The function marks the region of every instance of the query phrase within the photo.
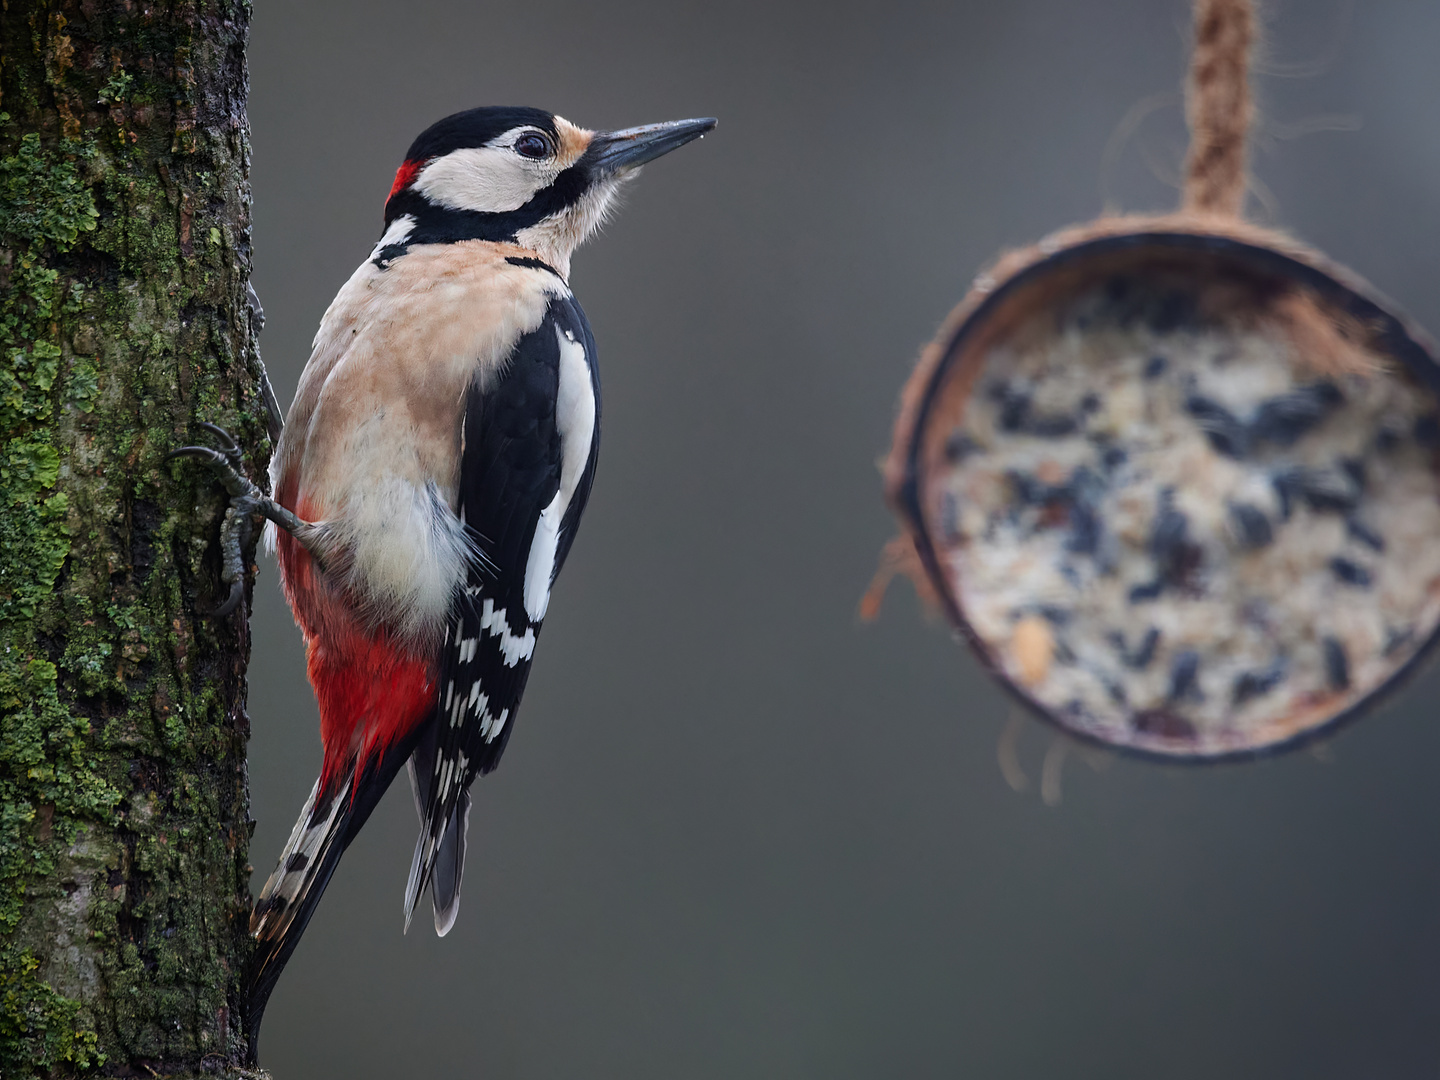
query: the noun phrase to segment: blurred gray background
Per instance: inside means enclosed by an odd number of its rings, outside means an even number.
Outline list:
[[[933,3],[653,3],[257,2],[251,52],[256,286],[269,318],[261,347],[280,398],[288,404],[321,312],[379,235],[383,200],[409,141],[437,117],[478,104],[540,105],[593,128],[714,114],[717,132],[648,168],[615,221],[576,258],[573,284],[596,330],[605,388],[604,449],[591,508],[553,602],[519,725],[500,771],[478,784],[464,906],[452,935],[437,941],[424,918],[402,937],[401,898],[417,823],[402,779],[345,859],[265,1018],[261,1058],[281,1080],[338,1078],[1429,1077],[1440,1071],[1440,738],[1434,674],[1321,747],[1258,763],[1194,769],[1069,757],[1060,806],[1045,807],[1034,786],[1053,733],[1030,720],[1020,746],[1031,789],[1012,792],[995,760],[1008,706],[959,646],[898,583],[877,625],[860,626],[854,611],[892,528],[874,462],[887,446],[897,393],[921,345],[995,252],[1096,214],[1108,199],[1129,210],[1172,207],[1184,140],[1180,95],[1190,16],[1184,0],[1022,0]],[[1366,276],[1432,329],[1440,328],[1440,7],[1431,0],[1267,1],[1255,215],[1293,230]],[[257,593],[251,770],[258,889],[317,773],[321,748],[300,645],[266,559]]]

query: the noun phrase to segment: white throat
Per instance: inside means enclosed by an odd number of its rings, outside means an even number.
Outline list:
[[[636,173],[634,169],[594,184],[577,202],[563,211],[517,232],[516,239],[519,244],[534,251],[568,281],[571,257],[575,249],[603,225],[617,206],[616,195],[621,185]]]

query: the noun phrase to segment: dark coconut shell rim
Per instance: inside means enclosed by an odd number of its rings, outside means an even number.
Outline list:
[[[907,388],[886,473],[888,497],[911,537],[916,552],[949,620],[963,635],[982,664],[1017,703],[1074,738],[1130,756],[1156,761],[1196,764],[1255,759],[1291,749],[1330,735],[1399,690],[1433,657],[1440,634],[1439,625],[1409,659],[1367,695],[1323,721],[1276,740],[1251,747],[1215,752],[1187,751],[1178,739],[1174,750],[1112,742],[1069,725],[1009,677],[991,658],[990,648],[961,612],[929,534],[920,494],[926,486],[921,460],[927,427],[937,409],[955,365],[998,309],[1026,288],[1061,270],[1078,268],[1088,260],[1132,253],[1138,258],[1150,251],[1217,257],[1312,289],[1323,300],[1369,327],[1371,348],[1396,360],[1440,402],[1440,366],[1432,339],[1359,276],[1277,234],[1273,238],[1295,253],[1210,230],[1211,222],[1193,232],[1177,221],[1178,228],[1147,228],[1090,235],[1043,254],[993,285],[977,302],[972,294],[954,314],[936,342],[938,358],[924,357],[911,379],[923,385]],[[1261,229],[1236,223],[1236,230],[1265,238]]]

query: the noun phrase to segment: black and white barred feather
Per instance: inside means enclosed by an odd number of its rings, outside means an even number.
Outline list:
[[[446,934],[457,916],[470,800],[468,790],[474,779],[496,768],[510,736],[548,603],[550,588],[567,555],[593,479],[599,442],[599,388],[593,337],[580,307],[566,290],[556,295],[539,327],[519,340],[498,382],[482,390],[472,386],[466,403],[457,509],[481,555],[470,566],[466,585],[453,599],[439,673],[435,717],[413,755],[410,775],[422,823],[405,894],[406,927],[427,884],[431,887],[437,934]]]
[[[323,790],[319,779],[312,788],[274,870],[264,886],[252,912],[250,930],[256,944],[248,974],[247,1002],[251,1057],[255,1052],[260,1024],[269,997],[347,847],[357,835],[424,732],[418,730],[407,735],[384,756],[357,760],[351,775],[337,777]]]

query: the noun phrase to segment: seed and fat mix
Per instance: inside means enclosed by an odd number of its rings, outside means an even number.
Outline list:
[[[969,625],[1000,671],[1067,726],[1105,741],[1160,751],[1218,754],[1281,742],[1342,712],[1382,685],[1427,642],[1440,619],[1440,422],[1434,400],[1384,356],[1357,374],[1310,363],[1290,338],[1263,320],[1205,318],[1203,288],[1137,276],[1114,276],[991,345],[954,431],[949,434],[939,489],[940,556]]]

